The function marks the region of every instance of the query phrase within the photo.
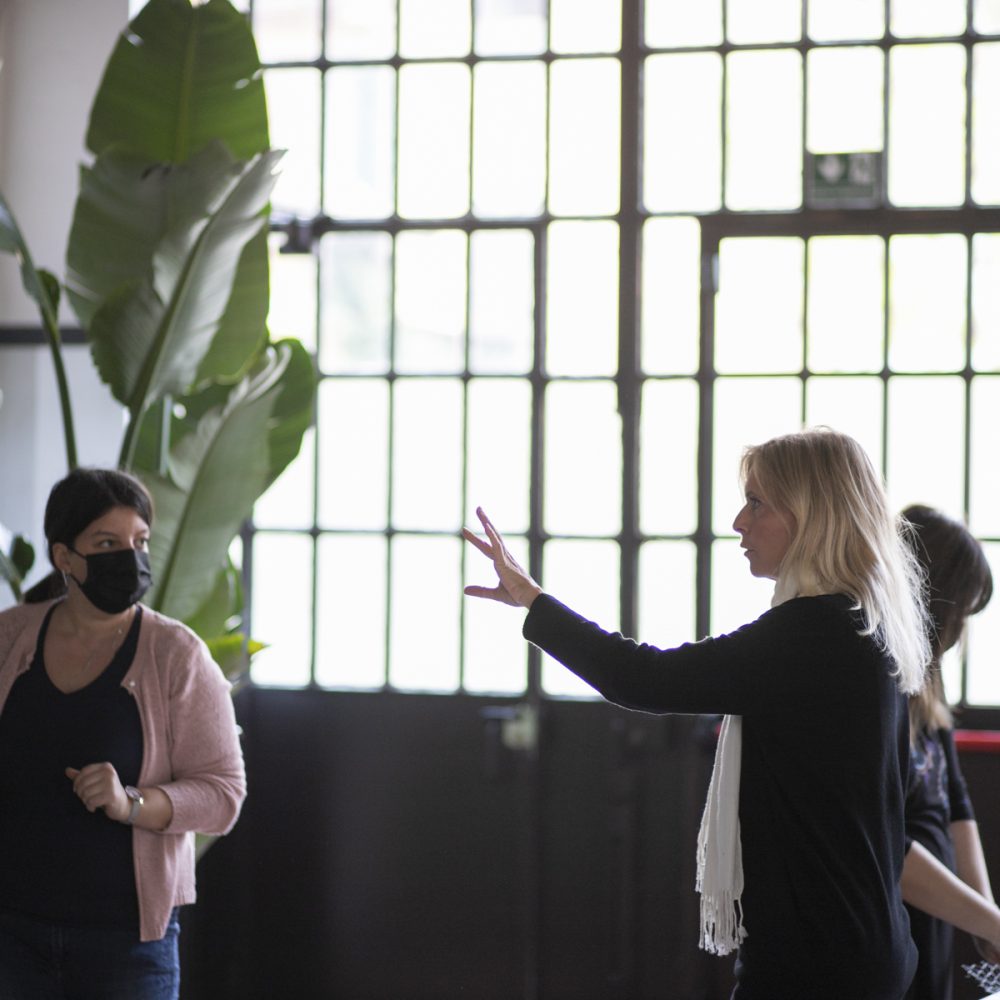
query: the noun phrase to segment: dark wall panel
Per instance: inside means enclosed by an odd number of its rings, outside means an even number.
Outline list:
[[[537,753],[506,749],[499,738],[502,722],[483,709],[508,707],[501,701],[465,697],[250,689],[238,697],[251,792],[237,830],[214,845],[199,866],[199,904],[183,911],[184,1000],[293,997],[297,1000],[663,1000],[727,1000],[732,987],[732,959],[710,957],[697,949],[698,901],[694,889],[695,840],[712,762],[712,719],[656,717],[627,712],[601,702],[545,702]],[[980,819],[988,861],[1000,879],[1000,757],[966,754],[963,763]],[[978,996],[961,983],[955,1000]],[[975,959],[962,939],[959,960]]]

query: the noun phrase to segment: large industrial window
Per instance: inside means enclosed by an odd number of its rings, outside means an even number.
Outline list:
[[[458,537],[481,503],[549,590],[601,622],[665,645],[737,626],[766,609],[770,586],[749,577],[730,526],[740,502],[736,473],[741,446],[808,424],[827,423],[857,436],[884,470],[895,506],[921,501],[968,519],[1000,573],[1000,478],[996,466],[1000,386],[1000,2],[982,0],[681,3],[655,0],[253,0],[251,14],[266,72],[274,145],[289,148],[275,198],[272,333],[299,336],[315,349],[321,376],[317,422],[299,460],[257,507],[249,550],[253,635],[269,644],[253,670],[258,683],[411,690],[586,695],[585,686],[525,647],[510,610],[462,599],[463,582],[490,580],[490,567]],[[949,666],[951,694],[974,703],[1000,703],[1000,675],[989,655],[1000,643],[1000,600],[974,623],[966,652]]]

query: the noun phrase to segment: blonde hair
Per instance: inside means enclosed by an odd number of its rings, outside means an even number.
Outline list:
[[[891,514],[883,483],[863,449],[853,438],[823,426],[775,438],[744,450],[740,472],[743,482],[752,473],[762,493],[780,514],[790,518],[791,542],[779,568],[779,584],[785,592],[801,596],[841,592],[851,597],[866,619],[861,635],[870,635],[895,661],[898,688],[909,695],[920,689],[931,657],[923,596],[924,578],[920,565],[903,536],[910,526]]]

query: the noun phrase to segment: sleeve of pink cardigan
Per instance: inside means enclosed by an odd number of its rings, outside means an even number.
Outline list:
[[[229,684],[200,641],[196,639],[187,649],[186,663],[178,667],[169,695],[170,752],[172,781],[157,784],[170,798],[173,809],[172,820],[164,833],[185,833],[226,834],[236,822],[246,793],[246,778]]]

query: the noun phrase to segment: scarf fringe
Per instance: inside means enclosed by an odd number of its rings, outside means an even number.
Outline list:
[[[704,811],[698,836],[696,889],[700,894],[700,948],[716,955],[725,955],[738,948],[748,934],[744,926],[741,899],[744,884],[739,819],[739,801],[742,748],[742,717],[727,715],[723,719]],[[779,578],[770,604],[774,607],[794,597],[801,589],[793,579]]]
[[[701,902],[701,931],[699,945],[701,949],[719,956],[724,956],[737,949],[747,936],[747,932],[743,924],[743,915],[739,897],[734,897],[729,891],[723,891],[720,898],[702,894]]]
[[[747,935],[743,922],[741,899],[744,884],[738,810],[742,739],[742,719],[738,716],[726,716],[723,721],[716,752],[716,756],[697,842],[697,864],[696,889],[700,894],[700,948],[715,955],[726,955],[738,948]]]

